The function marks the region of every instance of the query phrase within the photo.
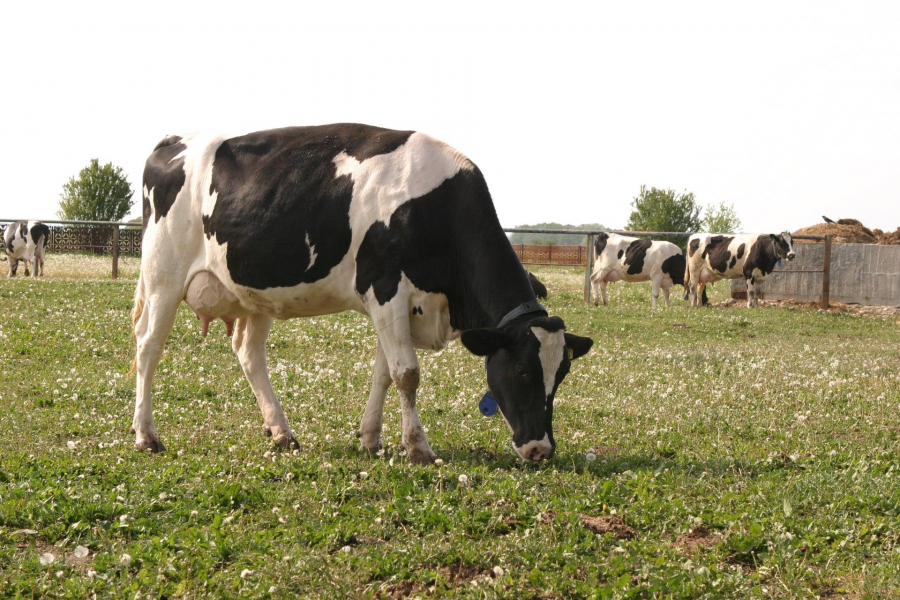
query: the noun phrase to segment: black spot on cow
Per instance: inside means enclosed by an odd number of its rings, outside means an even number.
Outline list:
[[[708,256],[710,266],[717,272],[724,273],[727,269],[731,254],[728,248],[731,242],[735,238],[719,235],[709,238],[702,254],[702,258],[706,259]]]
[[[674,284],[684,286],[684,278],[686,266],[686,261],[684,255],[680,253],[671,256],[664,260],[661,267],[663,272],[671,278]]]
[[[537,298],[543,299],[547,298],[547,289],[543,283],[532,273],[530,271],[526,271],[530,284]]]
[[[779,259],[776,253],[775,246],[775,239],[770,235],[760,235],[755,242],[751,245],[749,253],[743,267],[744,278],[754,283],[756,279],[753,275],[754,270],[757,269],[765,276],[771,273],[774,269]]]
[[[334,158],[343,151],[361,161],[377,155],[391,152],[405,143],[413,132],[390,130],[357,124],[338,124],[318,127],[295,127],[259,132],[227,140],[216,151],[210,191],[218,194],[213,214],[203,217],[204,230],[208,238],[214,235],[219,244],[228,243],[227,262],[230,274],[236,283],[258,289],[295,286],[302,283],[312,283],[326,277],[347,253],[352,240],[349,217],[353,183],[349,175],[337,176]],[[271,260],[272,256],[283,257],[276,265]]]
[[[607,244],[609,236],[605,233],[598,234],[594,244],[595,252],[595,256],[599,257],[601,255]]]
[[[622,258],[625,252],[625,250],[624,249],[620,249],[617,255],[617,258],[620,259]]]
[[[184,157],[172,161],[175,157],[186,149],[179,136],[168,136],[159,142],[146,162],[143,177],[144,187],[153,194],[153,212],[151,208],[149,198],[145,195],[143,201],[143,229],[147,227],[151,214],[155,213],[154,223],[166,216],[174,203],[178,193],[182,188],[185,182]]]
[[[47,225],[41,222],[36,222],[30,231],[32,241],[36,246],[40,244],[42,238],[45,245],[49,243],[50,229]]]
[[[699,248],[700,240],[698,239],[694,239],[690,241],[689,246],[689,256],[692,257],[698,249]]]
[[[736,255],[737,259],[742,259],[744,255],[745,251],[745,244],[741,243],[738,248]]]
[[[631,243],[627,249],[624,264],[628,267],[626,272],[630,275],[635,275],[641,273],[643,269],[647,251],[653,243],[649,240],[643,239],[638,239]]]
[[[729,264],[729,269],[733,269],[734,268],[736,264],[738,259],[737,255],[733,255]]]
[[[413,315],[422,315],[424,314],[423,309],[419,306],[415,306],[417,307],[413,307],[412,312]]]
[[[401,278],[404,274],[419,290],[447,295],[452,327],[462,330],[478,327],[494,327],[500,317],[521,303],[521,297],[534,296],[525,271],[497,221],[488,189],[478,168],[473,171],[462,170],[423,196],[407,201],[395,210],[388,224],[378,221],[369,228],[357,252],[356,290],[361,295],[372,289],[379,304],[387,303],[396,294]],[[491,269],[484,268],[485,256],[491,256]],[[458,231],[466,231],[466,236],[457,235]]]

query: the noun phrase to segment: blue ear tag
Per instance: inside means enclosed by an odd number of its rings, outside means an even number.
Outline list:
[[[489,417],[495,414],[498,409],[498,404],[488,389],[479,403],[479,408],[483,416]]]
[[[777,264],[778,267],[781,267],[782,266],[782,262],[780,259]]]

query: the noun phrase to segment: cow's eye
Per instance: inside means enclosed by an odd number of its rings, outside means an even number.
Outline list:
[[[527,370],[522,366],[518,366],[517,368],[517,372],[519,376],[523,378],[527,378],[528,374]]]

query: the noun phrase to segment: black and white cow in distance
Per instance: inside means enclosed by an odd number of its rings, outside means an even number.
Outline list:
[[[161,141],[147,160],[144,173],[144,231],[141,268],[133,316],[136,345],[137,396],[133,424],[137,449],[163,450],[150,410],[152,380],[180,303],[184,300],[207,323],[216,317],[235,324],[232,344],[260,407],[266,430],[282,448],[297,443],[272,386],[266,369],[265,342],[273,320],[355,310],[372,318],[378,337],[372,385],[358,435],[363,449],[376,452],[381,446],[382,415],[387,390],[392,382],[401,394],[402,444],[415,464],[435,460],[416,410],[416,394],[420,378],[415,348],[440,349],[457,336],[473,354],[484,356],[488,383],[512,431],[514,449],[524,460],[548,459],[555,450],[552,423],[554,397],[573,360],[588,352],[593,340],[567,333],[562,318],[549,316],[536,301],[526,274],[499,223],[485,180],[477,167],[458,151],[424,134],[353,124],[287,128],[234,136],[170,136]]]
[[[591,277],[593,288],[593,304],[598,305],[601,293],[604,306],[608,306],[606,287],[608,283],[620,281],[633,282],[651,281],[652,307],[657,308],[659,292],[663,290],[666,307],[670,306],[669,290],[674,285],[684,285],[685,259],[682,251],[677,245],[664,241],[654,241],[625,236],[613,233],[600,233],[594,244],[594,265]]]
[[[707,284],[723,279],[745,279],[747,283],[747,308],[758,307],[758,287],[775,268],[778,262],[785,259],[791,262],[795,257],[791,233],[785,232],[780,234],[762,234],[716,235],[700,233],[692,235],[688,241],[688,279],[692,297],[692,306],[701,306],[701,298]]]
[[[44,272],[44,257],[45,245],[49,239],[50,231],[47,225],[39,221],[18,221],[10,224],[6,229],[4,235],[4,248],[7,256],[2,259],[9,261],[9,277],[16,277],[19,260],[25,263],[25,275],[29,276],[29,263],[33,263],[33,271],[35,276],[42,276]]]

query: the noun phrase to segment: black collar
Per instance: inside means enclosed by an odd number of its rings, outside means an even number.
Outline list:
[[[544,307],[536,300],[532,300],[522,304],[515,308],[504,316],[496,327],[497,329],[501,328],[516,318],[526,314],[542,312],[540,313],[548,314]]]

